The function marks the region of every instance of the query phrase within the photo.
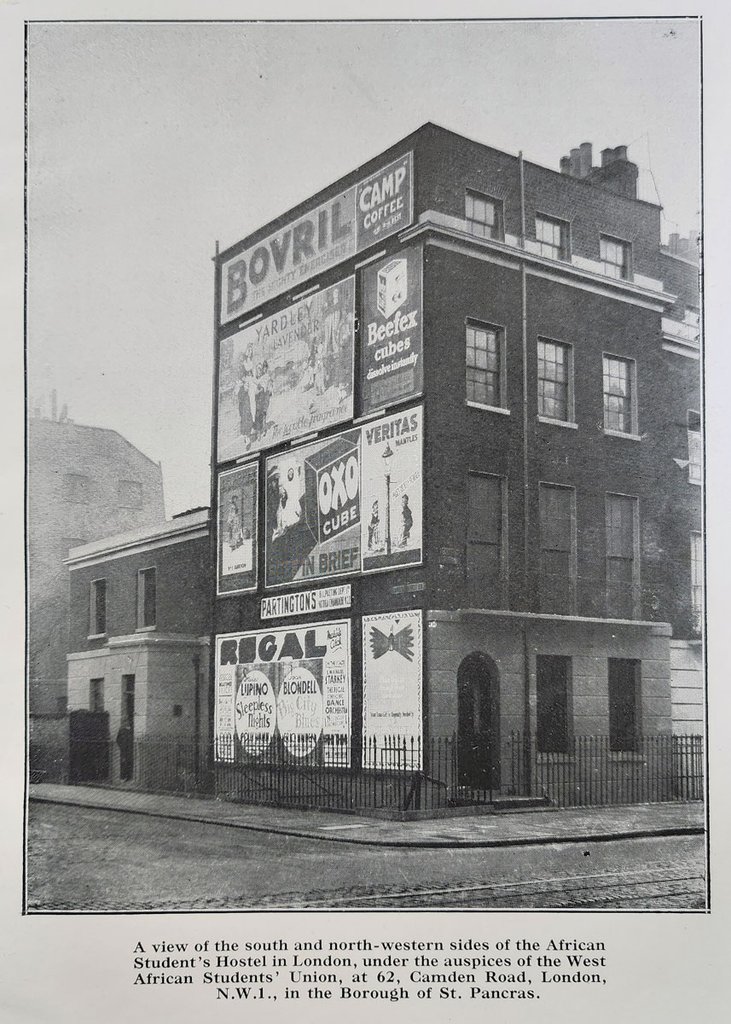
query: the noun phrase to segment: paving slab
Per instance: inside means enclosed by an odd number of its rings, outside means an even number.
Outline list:
[[[239,804],[211,798],[176,796],[88,786],[68,786],[40,782],[29,787],[29,801],[61,804],[183,820],[324,841],[386,847],[498,847],[571,842],[592,842],[668,835],[704,834],[705,816],[703,804],[672,802],[624,806],[502,811],[491,814],[411,821],[395,821],[348,815],[346,820],[336,812],[289,809]]]

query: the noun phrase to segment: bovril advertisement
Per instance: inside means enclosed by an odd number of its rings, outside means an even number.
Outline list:
[[[287,627],[218,636],[216,640],[216,747],[218,760],[232,760],[242,757],[265,761],[274,754],[274,748],[295,763],[316,761],[326,765],[347,767],[350,763],[350,720],[351,698],[350,622],[344,620],[316,624],[292,624]]]
[[[412,153],[407,153],[319,206],[226,261],[222,266],[221,324],[225,324],[272,298],[295,289],[314,276],[392,235],[410,224],[413,217]]]
[[[266,587],[282,586],[359,572],[376,572],[422,562],[422,497],[423,415],[421,406],[373,420],[355,429],[268,458],[266,464],[265,533]]]
[[[422,253],[419,247],[411,247],[366,268],[362,272],[361,360],[362,406],[364,415],[421,394],[423,388],[422,283]]]

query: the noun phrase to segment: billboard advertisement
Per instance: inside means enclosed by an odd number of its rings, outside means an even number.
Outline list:
[[[300,217],[292,221],[225,262],[222,267],[221,324],[225,324],[277,296],[294,290],[313,277],[401,230],[412,222],[413,212],[412,153],[407,153]]]
[[[364,766],[381,767],[399,767],[421,769],[423,656],[422,615],[421,609],[363,616],[363,734]]]
[[[362,411],[366,414],[421,394],[423,389],[422,280],[422,253],[419,247],[410,247],[393,256],[369,266],[362,271],[361,359]]]
[[[239,756],[264,761],[276,751],[294,762],[349,766],[351,698],[350,623],[344,620],[315,624],[292,624],[288,627],[224,635],[216,637],[216,735],[218,760],[231,760]]]
[[[217,592],[219,596],[239,593],[256,589],[258,580],[257,525],[258,464],[252,463],[221,473],[218,478],[217,567]]]
[[[269,457],[266,461],[265,531],[266,551],[266,586],[285,585],[356,572],[360,569],[361,514],[360,429],[354,429],[324,440]]]
[[[351,584],[346,584],[312,590],[299,591],[261,598],[260,615],[261,620],[305,614],[315,614],[336,609],[350,608],[351,604]]]
[[[347,420],[353,416],[353,374],[355,307],[355,281],[350,277],[253,324],[220,343],[217,456],[219,462],[241,457]]]
[[[381,571],[422,563],[422,475],[423,453],[423,409],[418,407],[373,421],[362,426],[361,460],[362,484],[361,548],[363,572]]]

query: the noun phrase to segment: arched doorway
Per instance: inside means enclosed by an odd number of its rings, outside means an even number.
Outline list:
[[[458,698],[458,785],[472,789],[498,789],[500,784],[499,697],[499,674],[494,661],[482,652],[474,652],[463,659],[459,667],[457,676]]]

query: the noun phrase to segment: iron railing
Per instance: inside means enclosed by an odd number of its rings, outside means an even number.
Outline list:
[[[480,768],[480,756],[459,746],[456,736],[430,738],[427,742],[395,736],[367,740],[353,747],[334,738],[310,736],[249,738],[244,745],[235,735],[218,737],[213,753],[213,777],[208,771],[207,749],[190,739],[151,735],[136,739],[123,758],[117,743],[84,741],[84,749],[70,753],[95,767],[74,781],[118,785],[141,790],[189,794],[215,791],[218,797],[248,803],[341,810],[437,811],[445,808],[535,800],[561,807],[615,805],[650,802],[703,800],[704,792],[704,752],[702,736],[651,736],[638,738],[630,750],[614,750],[609,736],[574,736],[561,751],[541,752],[519,732],[504,734],[498,756],[489,755],[490,769]]]

